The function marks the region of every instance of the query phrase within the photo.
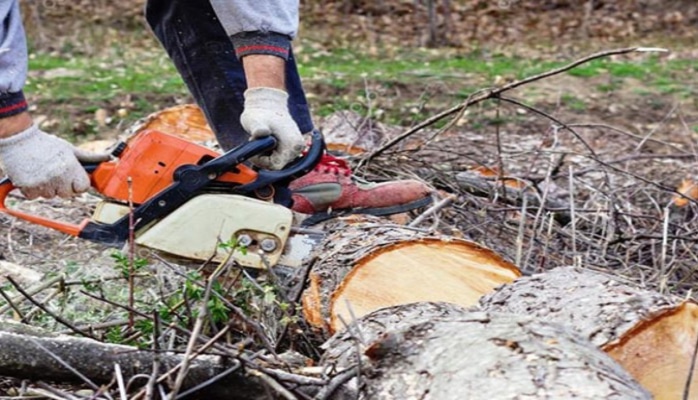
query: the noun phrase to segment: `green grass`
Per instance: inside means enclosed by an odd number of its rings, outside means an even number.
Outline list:
[[[566,106],[575,111],[582,112],[586,111],[587,105],[585,101],[573,95],[573,94],[566,93],[561,96],[561,100]]]
[[[425,78],[471,74],[480,78],[491,79],[500,76],[520,79],[568,64],[569,61],[548,61],[499,55],[487,56],[478,53],[459,55],[441,55],[433,51],[410,50],[395,56],[371,56],[346,50],[339,50],[332,53],[322,53],[318,55],[299,55],[301,75],[313,78],[343,81],[369,77],[377,79],[388,79],[396,77],[406,80],[417,80]],[[595,60],[577,67],[567,72],[569,75],[584,78],[608,75],[619,78],[645,79],[665,75],[673,71],[697,70],[696,63],[686,60],[662,60],[656,57],[637,58],[637,60],[613,61],[606,59]]]
[[[366,113],[370,112],[361,98],[368,90],[379,93],[384,121],[399,123],[415,119],[409,112],[426,97],[432,110],[449,107],[462,100],[475,90],[534,75],[565,65],[570,61],[549,61],[477,52],[465,54],[414,49],[394,49],[378,56],[342,49],[331,52],[317,52],[301,49],[297,55],[300,73],[311,92],[317,90],[319,94],[311,100],[315,113],[322,116],[344,108]],[[100,133],[92,117],[97,109],[106,108],[113,117],[117,109],[127,107],[128,117],[112,119],[111,126],[124,125],[152,112],[174,104],[175,100],[189,97],[185,86],[174,67],[161,49],[124,50],[115,48],[96,58],[77,54],[61,56],[37,52],[30,56],[30,77],[25,90],[38,108],[38,114],[48,114],[59,119],[58,133],[73,135]],[[589,81],[590,88],[600,93],[613,92],[632,84],[630,92],[646,95],[658,94],[694,98],[696,89],[685,81],[698,71],[697,63],[690,60],[668,60],[653,56],[639,56],[621,60],[599,59],[566,72],[570,76]],[[572,92],[575,88],[569,88],[563,95],[563,103],[571,110],[583,112],[588,108],[584,99]],[[532,85],[528,93],[532,96],[535,90]]]
[[[30,73],[24,90],[33,105],[33,115],[43,115],[51,121],[49,130],[74,140],[90,139],[103,131],[108,132],[118,126],[128,126],[139,118],[172,104],[174,99],[189,96],[185,85],[163,52],[137,52],[125,53],[116,49],[106,56],[94,57],[73,54],[59,55],[38,52],[30,54],[29,65]],[[100,128],[94,118],[94,112],[99,109],[106,109],[110,118],[109,126]]]
[[[185,92],[184,84],[172,65],[163,58],[157,58],[145,59],[137,62],[104,60],[72,57],[68,58],[38,54],[30,58],[29,65],[30,69],[35,75],[30,76],[25,90],[30,93],[35,92],[57,101],[71,100],[77,98],[85,100],[108,100],[120,95],[147,94],[159,94],[163,93],[180,94]],[[60,69],[65,70],[65,74],[58,71],[58,75],[52,76],[51,72]]]

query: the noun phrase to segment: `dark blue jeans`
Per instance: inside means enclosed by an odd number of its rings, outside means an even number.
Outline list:
[[[227,150],[248,140],[249,135],[245,132],[240,123],[240,118],[244,105],[244,92],[247,86],[242,64],[237,58],[231,43],[208,1],[204,0],[148,0],[146,8],[146,19],[173,62],[196,101],[203,111],[222,148]],[[286,66],[286,83],[289,96],[289,109],[301,132],[310,132],[313,128],[313,124],[292,51]]]

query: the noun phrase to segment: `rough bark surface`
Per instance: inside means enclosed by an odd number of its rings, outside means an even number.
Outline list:
[[[378,310],[353,323],[344,330],[336,334],[323,344],[322,348],[326,350],[321,361],[323,365],[332,367],[337,370],[346,369],[357,363],[361,354],[371,345],[389,331],[401,331],[413,325],[431,321],[443,320],[465,315],[468,309],[449,303],[423,302],[409,305],[391,307]]]
[[[419,303],[389,308],[368,315],[356,322],[363,332],[378,332],[383,322],[392,327],[391,322],[400,321],[393,328],[389,328],[363,352],[361,398],[370,399],[418,398],[423,399],[557,399],[568,398],[591,399],[650,399],[650,395],[625,371],[607,355],[587,341],[560,325],[538,321],[531,317],[489,312],[468,312],[447,306]],[[344,333],[329,341],[328,357],[338,352],[335,360],[352,361],[347,355],[360,339]],[[343,350],[341,340],[348,340]]]
[[[679,305],[677,301],[659,293],[635,288],[620,282],[617,278],[597,272],[571,267],[561,267],[539,274],[518,279],[514,283],[500,287],[495,291],[483,297],[480,302],[480,307],[486,311],[506,312],[532,316],[542,320],[559,323],[571,327],[579,334],[598,346],[605,346],[618,340],[640,322],[674,309]]]
[[[355,318],[382,307],[420,301],[445,301],[467,306],[476,304],[478,298],[503,283],[510,282],[520,275],[519,271],[511,264],[492,251],[475,243],[449,237],[434,236],[421,231],[393,224],[377,218],[371,218],[367,221],[353,222],[349,220],[342,220],[325,227],[328,233],[323,242],[317,246],[317,256],[310,272],[310,285],[303,295],[303,307],[306,318],[311,324],[330,334]],[[373,304],[386,303],[371,309],[356,300],[381,297]],[[419,253],[419,257],[396,257],[387,263],[379,258],[394,254],[408,254]],[[365,290],[364,282],[370,281],[374,276],[385,284]],[[379,264],[379,269],[369,269]]]
[[[521,278],[513,283],[501,287],[481,299],[480,306],[484,310],[528,315],[541,320],[553,322],[567,326],[607,352],[657,398],[677,399],[683,398],[687,382],[691,381],[688,398],[698,398],[698,373],[692,372],[695,347],[698,342],[698,305],[650,291],[644,290],[622,283],[618,279],[601,273],[570,267],[555,269],[539,275]]]
[[[107,384],[114,378],[115,364],[119,364],[126,382],[138,374],[151,375],[155,353],[148,351],[141,351],[134,347],[101,343],[93,340],[53,334],[24,325],[8,321],[0,321],[0,376],[9,376],[21,379],[82,383],[82,379],[55,359],[57,358],[78,371],[96,384]],[[197,394],[207,398],[246,399],[266,399],[265,387],[256,377],[246,375],[242,368]],[[221,357],[204,355],[195,359],[183,384],[183,390],[193,387],[212,378],[236,365],[237,361]],[[159,355],[162,373],[182,362],[184,356],[166,353]]]

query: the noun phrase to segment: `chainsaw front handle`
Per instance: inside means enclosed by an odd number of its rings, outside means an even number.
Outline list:
[[[20,219],[65,233],[72,236],[78,236],[85,226],[90,222],[89,219],[85,219],[81,224],[73,224],[55,220],[48,218],[27,213],[17,210],[7,208],[6,204],[6,200],[10,192],[16,188],[10,180],[9,178],[3,178],[0,182],[0,212],[7,214]]]
[[[250,192],[266,186],[280,183],[285,184],[306,174],[312,170],[319,162],[325,150],[325,144],[322,134],[318,131],[311,132],[311,143],[310,147],[303,157],[299,158],[281,170],[262,170],[258,171],[258,176],[254,181],[236,188],[241,192]]]

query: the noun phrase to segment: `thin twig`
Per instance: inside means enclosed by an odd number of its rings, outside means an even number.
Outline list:
[[[20,319],[24,320],[24,315],[20,309],[16,306],[12,300],[5,292],[1,287],[0,290],[0,296],[2,296],[11,308],[17,315]]]
[[[270,376],[266,374],[259,370],[252,369],[247,372],[251,375],[259,378],[279,395],[288,400],[299,400],[296,396],[274,379]]]
[[[18,291],[23,295],[31,302],[36,306],[49,315],[54,319],[60,323],[64,325],[70,329],[75,333],[79,334],[90,339],[99,340],[92,335],[84,331],[79,329],[71,323],[58,315],[54,313],[27,293],[26,291],[9,276],[5,277],[15,288]]]
[[[128,280],[128,288],[129,292],[128,301],[129,308],[133,309],[135,302],[135,281],[134,277],[135,271],[135,225],[134,214],[133,191],[133,181],[131,176],[127,176],[128,194],[128,206],[129,210],[128,219],[128,259],[129,263]],[[135,321],[134,314],[130,312],[129,315],[129,323],[128,327],[131,331],[134,327]]]
[[[208,277],[208,281],[204,295],[201,300],[199,312],[191,335],[188,342],[186,351],[173,388],[169,395],[170,400],[175,400],[188,372],[190,363],[195,357],[190,357],[193,353],[198,337],[202,331],[206,316],[208,315],[207,310],[210,297],[213,290],[213,285],[224,270],[228,262],[231,258],[233,252],[230,252],[223,262],[221,262],[212,275]]]
[[[128,400],[125,386],[123,376],[120,365],[116,362],[114,365],[117,384],[119,392],[120,398],[122,400]]]
[[[696,361],[698,356],[698,336],[697,334],[694,344],[690,368],[687,378],[683,393],[682,400],[689,400],[690,398],[691,385],[696,365]]]
[[[425,211],[406,226],[413,227],[417,226],[422,223],[425,219],[438,212],[452,203],[459,196],[455,194],[450,194],[440,201]]]
[[[625,48],[605,51],[596,53],[572,62],[564,66],[520,80],[512,82],[497,88],[484,89],[476,94],[471,96],[465,101],[457,106],[451,108],[431,117],[402,134],[391,140],[362,159],[357,166],[357,169],[361,167],[370,161],[406,138],[439,121],[447,117],[459,112],[468,107],[488,99],[497,97],[503,93],[521,86],[568,71],[578,66],[597,59],[617,55],[625,54],[640,51],[648,51],[652,50],[663,51],[663,49],[651,49],[636,47]]]
[[[48,280],[49,281],[44,282],[37,287],[33,287],[25,291],[30,297],[35,295],[63,280],[65,276],[61,275]],[[16,303],[23,299],[28,300],[27,295],[23,294],[18,295],[14,297],[13,296],[12,301]],[[9,305],[0,307],[0,314],[3,314],[8,311],[10,306]]]
[[[332,377],[330,381],[315,397],[315,399],[320,400],[326,400],[332,398],[333,394],[338,388],[346,383],[352,379],[359,376],[360,374],[358,367],[350,368],[338,373]]]
[[[209,386],[236,371],[240,369],[242,365],[238,360],[233,360],[234,365],[221,373],[181,393],[177,397],[177,399],[183,398],[189,395]]]
[[[160,319],[157,311],[153,311],[153,316],[152,320],[154,321],[153,332],[153,350],[155,353],[153,356],[153,361],[152,372],[146,385],[146,400],[150,400],[154,399],[155,387],[160,368],[160,354],[159,352],[160,348],[159,344],[160,332]]]

